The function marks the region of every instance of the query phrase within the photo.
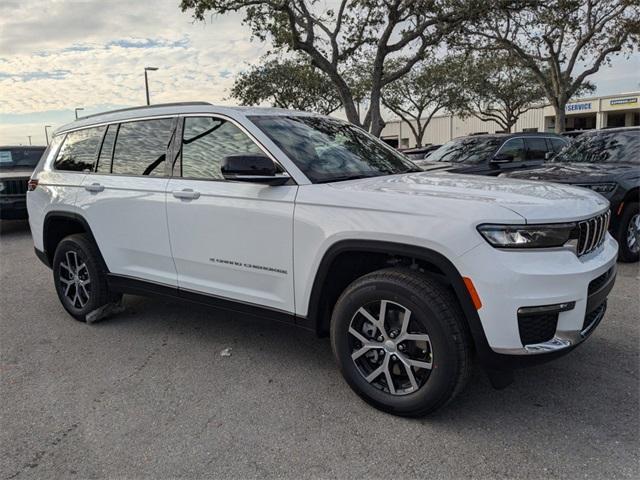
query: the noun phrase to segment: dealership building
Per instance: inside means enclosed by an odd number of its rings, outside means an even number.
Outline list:
[[[566,106],[566,131],[634,126],[640,126],[640,91],[622,94],[581,99],[573,101]],[[463,118],[455,115],[444,114],[434,116],[426,129],[422,144],[442,144],[454,138],[481,132],[492,133],[501,132],[501,127],[494,122],[488,122],[472,117]],[[514,128],[513,132],[528,131],[553,132],[555,127],[555,116],[553,107],[549,105],[542,105],[528,111],[521,116]],[[416,146],[416,140],[408,124],[401,120],[388,121],[381,135],[382,139],[394,147],[409,148]]]

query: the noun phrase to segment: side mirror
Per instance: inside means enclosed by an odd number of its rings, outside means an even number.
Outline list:
[[[505,153],[498,153],[492,158],[491,163],[495,163],[498,164],[512,162],[514,158],[512,155]]]
[[[272,160],[264,155],[256,154],[235,154],[227,156],[222,159],[221,172],[223,176],[226,180],[250,182],[255,183],[262,183],[272,185],[281,185],[287,182],[290,178],[288,174],[284,173],[278,173],[276,166]]]
[[[549,160],[555,156],[555,152],[546,152],[545,155],[545,160]]]

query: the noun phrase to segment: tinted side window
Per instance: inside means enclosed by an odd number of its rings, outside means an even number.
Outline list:
[[[97,127],[71,132],[67,135],[54,163],[54,168],[58,170],[73,171],[78,171],[93,170],[97,154],[105,127]]]
[[[118,129],[118,124],[113,124],[108,126],[107,131],[104,137],[97,165],[96,172],[106,174],[111,172],[111,165],[114,145],[115,145],[116,136]]]
[[[112,173],[130,175],[165,176],[165,165],[167,149],[173,130],[174,119],[159,119],[122,123],[119,128],[113,158]]]
[[[500,154],[510,157],[515,161],[523,161],[525,157],[525,149],[523,140],[520,137],[515,139],[509,139],[504,143],[499,151]]]
[[[547,147],[546,142],[544,138],[526,138],[525,141],[527,145],[527,158],[534,160],[544,160],[547,151]]]
[[[557,153],[569,143],[564,140],[555,138],[548,138],[547,141],[551,143],[551,145],[553,152]]]
[[[221,119],[209,117],[187,117],[184,121],[184,127],[182,143],[182,168],[181,175],[186,178],[213,179],[223,179],[220,169],[222,160],[227,155],[242,153],[262,154],[261,150],[248,136],[232,123]]]

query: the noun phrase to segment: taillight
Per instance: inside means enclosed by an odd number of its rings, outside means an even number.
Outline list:
[[[34,191],[38,185],[38,179],[30,179],[28,182],[27,186],[27,190],[30,191]]]

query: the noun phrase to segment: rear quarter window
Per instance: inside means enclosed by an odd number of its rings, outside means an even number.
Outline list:
[[[101,127],[89,128],[68,133],[60,149],[54,164],[55,170],[70,171],[92,171],[94,167],[98,150],[101,142],[105,127]]]

